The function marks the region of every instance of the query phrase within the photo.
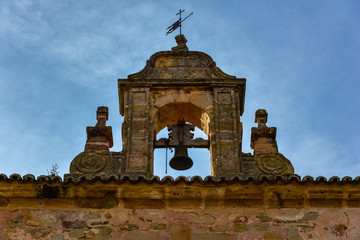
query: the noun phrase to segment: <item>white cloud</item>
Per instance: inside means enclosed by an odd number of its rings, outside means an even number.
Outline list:
[[[340,176],[338,177],[350,176],[355,177],[359,175],[360,169],[359,159],[350,159],[357,156],[351,152],[351,149],[343,145],[338,143],[329,137],[316,135],[315,133],[309,133],[306,137],[297,140],[294,144],[295,145],[292,152],[288,157],[293,162],[296,172],[301,175],[311,175],[315,177],[320,176],[324,176],[328,178],[332,176]]]

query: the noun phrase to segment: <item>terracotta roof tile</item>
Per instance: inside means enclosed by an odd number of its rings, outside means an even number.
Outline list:
[[[18,174],[11,174],[9,177],[4,174],[0,174],[0,182],[14,182],[25,183],[32,182],[36,183],[43,182],[57,182],[67,184],[71,183],[77,185],[84,182],[89,183],[100,181],[105,184],[114,181],[118,184],[127,183],[136,184],[141,183],[152,184],[154,183],[163,185],[168,184],[177,185],[175,184],[184,183],[188,185],[196,184],[209,185],[214,185],[225,184],[229,185],[237,183],[244,185],[251,183],[256,184],[260,184],[265,182],[269,184],[285,184],[294,183],[303,184],[307,183],[318,184],[322,183],[329,184],[360,184],[360,176],[353,178],[346,176],[341,179],[336,176],[334,176],[328,179],[324,176],[320,176],[315,179],[311,176],[306,176],[301,179],[301,177],[297,175],[283,176],[285,175],[262,175],[257,177],[253,176],[244,177],[238,176],[234,176],[230,178],[222,177],[217,178],[210,176],[205,177],[204,179],[199,176],[194,176],[189,179],[183,176],[177,177],[175,180],[172,176],[167,176],[161,179],[157,176],[153,176],[149,178],[142,176],[134,177],[125,175],[120,177],[119,175],[113,174],[83,175],[77,176],[65,175],[63,180],[61,177],[57,176],[53,178],[43,175],[36,177],[30,173],[22,177]]]

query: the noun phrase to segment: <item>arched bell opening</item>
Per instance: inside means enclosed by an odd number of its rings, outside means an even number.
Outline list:
[[[188,177],[197,176],[205,177],[211,175],[210,151],[206,148],[188,148],[188,156],[193,160],[193,165],[190,169],[183,171],[178,171],[171,168],[169,164],[170,160],[174,157],[175,152],[175,148],[154,148],[154,175],[158,176],[162,178],[166,176],[171,176],[175,178],[179,176],[184,176]],[[207,135],[201,130],[197,127],[195,127],[194,135],[194,139],[199,138],[207,139]],[[165,127],[157,133],[157,140],[164,138],[168,138],[168,133],[167,127]]]
[[[154,134],[155,147],[154,152],[154,174],[162,177],[168,175],[175,177],[180,176],[184,176],[189,177],[197,175],[204,177],[210,175],[210,169],[209,134],[209,118],[207,113],[199,107],[191,103],[185,102],[172,102],[158,109],[155,118],[156,128]],[[186,139],[183,144],[176,140],[175,146],[173,139],[180,138],[181,133]],[[171,146],[164,145],[167,141]],[[180,165],[177,164],[179,159]]]
[[[158,110],[155,116],[156,128],[155,136],[161,130],[165,128],[168,124],[176,124],[179,120],[183,120],[186,122],[193,124],[207,135],[209,134],[209,117],[205,110],[191,103],[187,102],[172,102],[158,109]]]

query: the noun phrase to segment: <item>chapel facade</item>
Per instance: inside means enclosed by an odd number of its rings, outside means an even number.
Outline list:
[[[266,126],[268,114],[263,108],[255,112],[256,127],[251,129],[251,143],[243,143],[242,138],[243,126],[241,120],[244,109],[246,79],[229,75],[220,70],[210,56],[201,52],[189,51],[184,35],[177,35],[176,39],[177,45],[170,51],[157,52],[149,58],[143,70],[118,80],[120,114],[125,117],[122,126],[122,152],[110,151],[113,144],[112,128],[106,125],[109,109],[103,106],[97,108],[97,122],[95,126],[86,128],[86,141],[84,149],[73,160],[69,160],[70,170],[63,178],[57,176],[9,175],[0,174],[0,239],[38,239],[61,240],[67,239],[178,240],[205,240],[286,239],[292,240],[307,239],[360,239],[360,178],[316,177],[306,176],[302,178],[296,174],[290,161],[277,150],[276,128]],[[154,148],[175,148],[175,156],[170,162],[170,166],[180,171],[190,168],[193,162],[187,154],[187,148],[204,148],[210,150],[211,175],[203,179],[197,176],[191,178],[181,177],[174,179],[168,175],[161,179],[153,174]],[[193,131],[196,126],[206,134],[207,138],[193,138]],[[167,138],[157,138],[158,131],[168,128],[169,134]],[[242,144],[250,144],[254,153],[242,153]]]

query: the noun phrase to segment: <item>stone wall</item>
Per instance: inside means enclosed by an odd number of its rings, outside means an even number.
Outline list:
[[[323,209],[319,208],[303,209],[260,209],[212,210],[199,209],[195,210],[142,209],[112,209],[102,210],[80,209],[42,209],[20,210],[8,210],[0,212],[1,239],[50,239],[54,240],[69,239],[122,239],[131,240],[145,239],[152,240],[163,240],[167,239],[178,240],[192,239],[197,240],[214,240],[261,239],[360,239],[359,223],[360,209],[345,208],[341,209]]]
[[[49,239],[53,240],[66,239],[164,239],[181,240],[192,239],[197,240],[232,239],[360,239],[360,193],[359,180],[333,178],[329,180],[322,178],[315,180],[309,177],[302,180],[295,177],[288,178],[280,177],[255,179],[223,178],[218,179],[209,177],[204,180],[200,178],[187,179],[181,178],[174,180],[170,177],[160,180],[156,178],[124,178],[92,176],[87,178],[75,179],[70,178],[66,180],[41,178],[37,180],[30,177],[19,178],[15,177],[5,178],[1,175],[0,184],[0,239]]]

